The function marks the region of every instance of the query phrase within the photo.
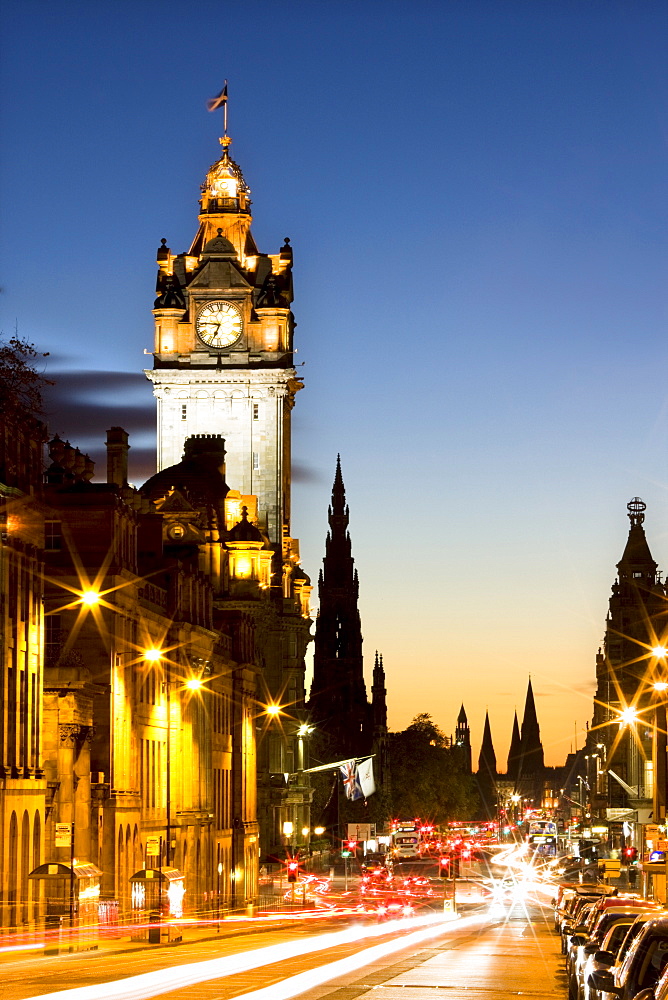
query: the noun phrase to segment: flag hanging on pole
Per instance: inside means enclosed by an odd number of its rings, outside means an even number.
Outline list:
[[[362,798],[363,794],[358,779],[356,763],[354,759],[347,762],[340,767],[340,771],[343,777],[343,781],[346,797],[352,801]]]
[[[376,791],[375,781],[373,773],[373,762],[371,757],[357,765],[357,775],[359,784],[364,797],[367,798]]]
[[[227,88],[227,80],[224,86],[220,93],[215,97],[207,101],[207,107],[208,111],[213,111],[226,104],[228,99]]]

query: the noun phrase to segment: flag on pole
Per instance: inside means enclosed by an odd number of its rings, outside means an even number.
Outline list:
[[[345,792],[347,798],[354,801],[363,797],[363,793],[358,780],[356,763],[354,759],[347,762],[340,767],[341,774],[343,775],[343,781]]]
[[[373,772],[373,765],[372,758],[370,758],[357,765],[357,775],[359,784],[363,795],[367,798],[376,791],[375,782]]]
[[[215,97],[207,101],[207,107],[208,111],[213,111],[226,104],[228,99],[227,88],[227,81],[220,93]]]

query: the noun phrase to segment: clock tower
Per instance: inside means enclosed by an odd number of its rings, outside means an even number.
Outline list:
[[[237,163],[230,156],[230,137],[221,137],[222,155],[210,168],[201,189],[198,231],[188,251],[173,255],[164,238],[157,254],[158,278],[153,314],[155,319],[154,368],[145,373],[152,382],[158,403],[158,471],[179,463],[186,438],[200,434],[220,434],[225,438],[227,479],[241,494],[258,496],[258,509],[271,544],[281,545],[289,532],[291,411],[296,393],[303,385],[293,365],[292,250],[288,238],[276,254],[260,253],[251,234],[250,190]]]

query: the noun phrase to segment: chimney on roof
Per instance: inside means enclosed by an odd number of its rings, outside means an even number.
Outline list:
[[[106,448],[107,452],[107,481],[122,487],[127,485],[128,459],[129,446],[128,441],[128,434],[122,427],[111,427],[107,432]]]

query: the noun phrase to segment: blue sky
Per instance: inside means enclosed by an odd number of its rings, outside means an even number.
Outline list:
[[[498,756],[504,762],[515,705],[521,708],[531,672],[548,760],[559,763],[591,713],[595,654],[602,637],[609,590],[627,535],[626,502],[638,494],[648,503],[646,530],[655,559],[667,566],[666,339],[667,8],[660,2],[391,2],[184,4],[166,0],[59,3],[5,0],[2,19],[2,324],[51,352],[48,372],[60,381],[51,403],[51,427],[98,454],[105,426],[119,422],[131,430],[137,482],[148,472],[154,413],[150,387],[139,377],[151,345],[156,249],[162,236],[179,252],[195,233],[199,185],[218,154],[219,119],[204,104],[229,79],[232,150],[252,189],[255,239],[262,250],[274,253],[288,234],[295,249],[297,356],[306,385],[294,412],[294,533],[301,538],[304,568],[317,579],[336,455],[340,451],[349,501],[369,673],[375,648],[386,657],[390,725],[401,729],[423,710],[450,733],[463,700],[477,747],[487,706]]]

